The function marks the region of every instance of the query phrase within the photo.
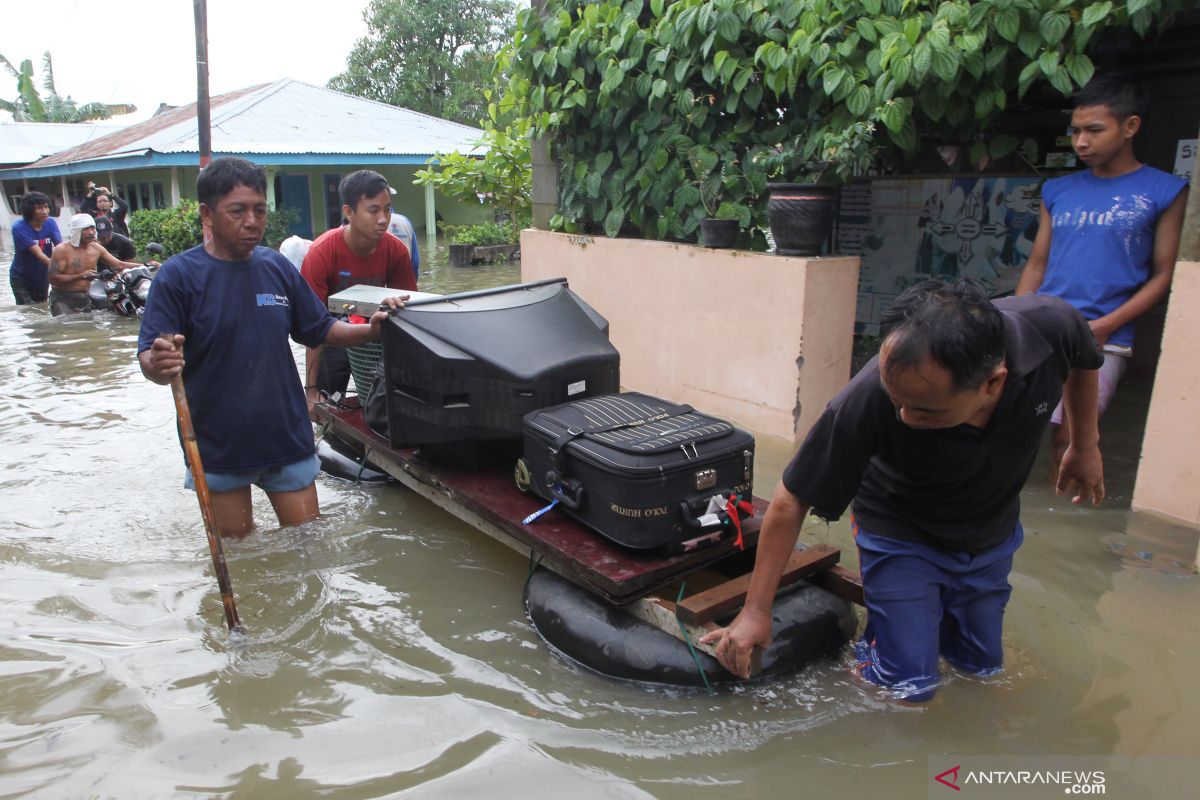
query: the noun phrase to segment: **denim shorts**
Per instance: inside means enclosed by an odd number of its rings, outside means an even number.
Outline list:
[[[252,470],[226,473],[205,471],[205,477],[210,492],[228,492],[255,485],[269,493],[291,492],[303,490],[313,483],[320,470],[320,459],[314,455],[277,467],[265,467]],[[193,474],[189,468],[185,474],[184,487],[195,490]]]

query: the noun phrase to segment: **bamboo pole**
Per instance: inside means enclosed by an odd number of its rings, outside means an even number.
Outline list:
[[[227,624],[231,631],[239,630],[241,626],[236,606],[221,539],[214,523],[210,496],[192,423],[183,381],[181,375],[175,375],[171,380],[171,387],[177,413],[177,418],[186,455],[192,474],[221,595]]]

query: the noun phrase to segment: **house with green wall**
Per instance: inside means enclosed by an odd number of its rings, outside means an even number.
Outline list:
[[[308,239],[342,223],[336,185],[345,174],[365,167],[382,173],[396,190],[393,208],[409,217],[416,228],[434,234],[437,219],[452,224],[472,224],[490,220],[492,211],[482,204],[468,204],[440,196],[433,188],[413,185],[413,175],[435,154],[453,152],[481,155],[487,150],[474,144],[482,132],[477,128],[289,79],[273,81],[210,98],[212,156],[236,155],[266,167],[268,178],[268,199],[272,207],[297,209],[299,218],[291,232]],[[194,198],[199,159],[196,104],[161,111],[152,118],[17,167],[0,170],[0,197],[15,197],[34,189],[67,201],[84,196],[88,181],[112,188],[129,202],[133,210],[174,205],[184,198]]]

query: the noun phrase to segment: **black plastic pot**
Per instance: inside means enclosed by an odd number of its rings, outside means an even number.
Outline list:
[[[738,229],[738,224],[737,220],[707,218],[700,221],[701,241],[704,246],[712,248],[732,248],[736,240]]]
[[[820,254],[822,246],[828,239],[832,230],[837,196],[837,187],[825,185],[782,183],[770,183],[768,187],[770,194],[768,202],[768,218],[777,254],[791,256],[814,256]]]

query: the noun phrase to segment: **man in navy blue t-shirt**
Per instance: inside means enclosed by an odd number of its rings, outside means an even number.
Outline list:
[[[36,191],[25,194],[21,199],[20,207],[22,218],[11,226],[15,253],[10,269],[10,285],[17,305],[25,305],[47,301],[48,293],[48,274],[53,248],[63,241],[56,220],[50,217],[50,200],[45,194]]]
[[[175,375],[182,374],[217,528],[223,536],[244,536],[254,528],[250,488],[253,483],[266,491],[282,526],[299,524],[319,515],[315,478],[319,468],[302,386],[288,341],[289,336],[309,348],[327,344],[346,347],[377,340],[388,312],[378,311],[367,325],[352,325],[334,320],[293,266],[279,252],[259,246],[265,231],[267,212],[265,171],[241,158],[217,158],[201,171],[196,185],[202,220],[211,237],[203,244],[171,258],[159,270],[149,295],[137,347],[142,373],[157,384],[168,384]],[[386,301],[394,308],[402,306],[403,296]],[[184,483],[193,486],[190,471]]]
[[[1185,180],[1139,162],[1132,146],[1146,112],[1147,94],[1142,87],[1120,74],[1108,74],[1095,77],[1075,98],[1070,127],[1073,148],[1088,169],[1047,181],[1042,188],[1042,205],[1037,236],[1015,293],[1019,295],[1034,293],[1061,298],[1081,311],[1106,357],[1099,375],[1099,411],[1104,412],[1133,352],[1135,320],[1168,294],[1179,245],[1187,192]],[[1060,406],[1051,416],[1054,463],[1060,462],[1070,434]]]

